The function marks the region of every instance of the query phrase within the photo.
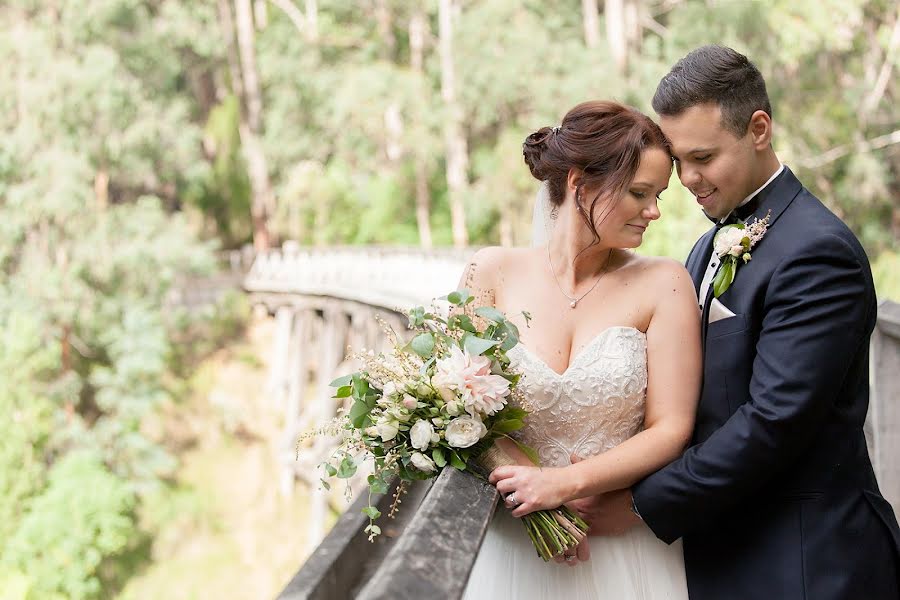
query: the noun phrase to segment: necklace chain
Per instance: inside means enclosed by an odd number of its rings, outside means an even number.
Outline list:
[[[576,298],[569,296],[564,290],[560,283],[553,266],[550,251],[550,244],[547,245],[548,253],[547,252],[548,262],[555,282],[560,291],[570,302],[570,308],[574,309],[581,300],[593,291],[607,272],[607,268],[611,258],[612,249],[610,249],[602,270],[601,274],[590,288],[583,294]]]

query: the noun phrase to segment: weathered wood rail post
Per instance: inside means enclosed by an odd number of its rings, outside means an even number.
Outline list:
[[[891,503],[896,514],[900,515],[900,304],[890,301],[885,301],[880,304],[877,324],[872,339],[870,359],[872,380],[869,412],[866,424],[867,441],[881,490],[886,499]]]

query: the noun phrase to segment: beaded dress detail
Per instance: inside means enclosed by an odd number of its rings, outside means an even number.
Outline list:
[[[544,467],[563,467],[569,465],[571,454],[586,459],[604,452],[625,441],[640,431],[643,423],[648,377],[646,334],[632,327],[611,327],[599,333],[572,360],[565,372],[557,373],[525,346],[518,345],[508,352],[512,366],[522,374],[519,384],[530,410],[525,426],[513,435],[536,450]],[[529,600],[688,600],[681,541],[668,546],[656,538],[646,525],[638,525],[619,537],[588,537],[592,558],[571,568],[554,562],[544,563],[537,555],[521,523],[500,504],[487,532],[469,578],[464,600],[494,600],[502,597]]]

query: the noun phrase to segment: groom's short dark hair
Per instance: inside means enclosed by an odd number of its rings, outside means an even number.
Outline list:
[[[771,117],[772,111],[763,76],[752,62],[745,56],[730,48],[716,45],[707,45],[694,50],[678,61],[660,82],[652,101],[653,108],[660,116],[676,116],[691,107],[699,104],[716,103],[721,108],[722,126],[739,137],[744,137],[753,112],[763,110]]]

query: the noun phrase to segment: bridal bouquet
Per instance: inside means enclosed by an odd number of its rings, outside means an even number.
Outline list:
[[[455,308],[447,319],[417,306],[409,312],[409,327],[418,333],[408,342],[402,342],[390,328],[385,328],[393,347],[378,356],[371,352],[357,355],[364,365],[361,371],[335,380],[331,385],[337,388],[335,398],[352,398],[352,406],[339,422],[344,439],[330,460],[323,465],[329,477],[352,478],[360,461],[373,459],[375,471],[368,477],[369,505],[362,510],[371,520],[366,528],[370,541],[382,532],[375,521],[382,515],[371,502],[372,493],[386,493],[390,482],[398,476],[401,486],[395,494],[389,517],[395,515],[405,483],[433,477],[446,465],[480,475],[504,464],[514,464],[509,455],[493,443],[500,438],[510,439],[535,464],[539,463],[535,452],[508,435],[523,426],[527,412],[510,404],[509,400],[517,395],[518,374],[512,372],[507,354],[519,341],[519,329],[494,307],[479,307],[473,313],[481,318],[474,320],[463,311],[474,299],[466,290],[455,291],[444,298]],[[589,526],[566,506],[556,509],[535,512],[523,517],[524,526],[540,557],[546,561],[581,542]],[[487,324],[481,330],[475,321]]]

